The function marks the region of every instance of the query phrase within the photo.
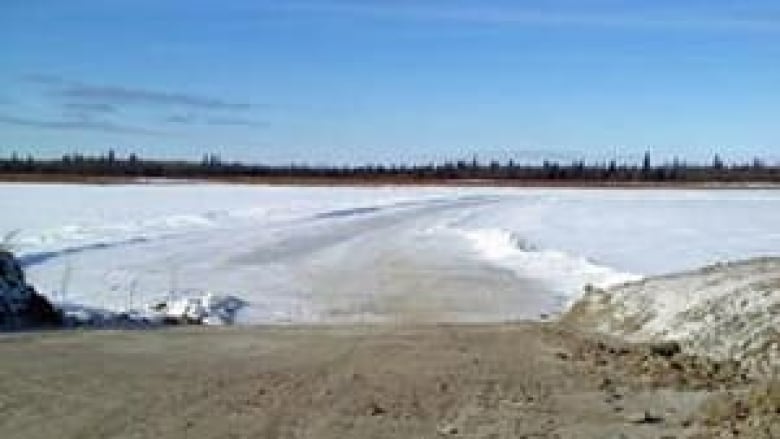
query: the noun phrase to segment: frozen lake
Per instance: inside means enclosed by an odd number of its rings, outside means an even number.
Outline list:
[[[240,316],[243,322],[302,322],[379,320],[491,321],[534,317],[559,310],[588,283],[605,286],[648,275],[694,268],[710,263],[780,253],[780,190],[605,190],[378,187],[367,188],[281,187],[173,183],[167,184],[96,186],[88,185],[0,184],[0,233],[17,232],[11,242],[23,260],[31,282],[51,298],[113,309],[142,305],[163,297],[212,293],[236,295],[252,303]]]

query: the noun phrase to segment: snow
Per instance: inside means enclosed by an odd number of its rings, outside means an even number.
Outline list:
[[[537,277],[547,280],[551,289],[563,296],[570,296],[586,285],[606,287],[640,279],[638,275],[621,272],[606,266],[600,266],[586,259],[555,250],[538,249],[514,232],[498,229],[470,229],[462,231],[463,235],[470,240],[477,251],[483,254],[485,258],[527,277]]]
[[[0,184],[0,234],[19,229],[14,244],[32,283],[53,300],[117,312],[166,300],[192,305],[210,295],[235,297],[248,303],[233,316],[239,323],[353,321],[395,318],[489,321],[537,317],[541,313],[556,313],[579,296],[584,285],[607,287],[647,276],[699,267],[708,263],[777,254],[780,244],[780,192],[769,190],[577,190],[553,189],[395,187],[294,187],[192,183],[156,183],[127,185]]]
[[[88,326],[100,328],[133,327],[146,327],[165,324],[203,324],[212,326],[227,325],[235,323],[237,312],[247,304],[239,298],[228,296],[218,296],[208,293],[199,297],[188,297],[164,300],[151,304],[147,308],[135,309],[129,309],[121,312],[90,307],[79,304],[67,303],[62,303],[58,305],[66,325],[79,326]]]
[[[752,260],[715,265],[687,272],[648,278],[641,281],[605,289],[595,289],[588,292],[569,313],[567,318],[602,332],[624,337],[636,341],[673,340],[681,342],[687,351],[720,359],[733,358],[748,361],[754,370],[771,371],[773,367],[780,366],[780,283],[780,258],[758,258]]]

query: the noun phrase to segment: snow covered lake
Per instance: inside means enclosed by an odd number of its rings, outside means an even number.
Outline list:
[[[131,185],[0,184],[0,233],[15,233],[11,242],[24,264],[31,282],[52,299],[117,310],[140,306],[167,297],[199,296],[208,292],[238,296],[251,304],[238,315],[241,322],[328,322],[374,320],[493,321],[535,317],[560,310],[588,284],[605,286],[644,276],[694,268],[713,262],[780,254],[780,190],[609,190],[395,187],[341,188],[162,183]]]

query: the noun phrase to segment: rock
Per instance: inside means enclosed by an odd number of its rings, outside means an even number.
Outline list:
[[[27,311],[28,317],[32,322],[44,325],[52,325],[57,326],[62,324],[62,315],[46,298],[33,290],[30,294]]]
[[[443,424],[438,427],[437,431],[440,435],[449,436],[457,435],[459,431],[457,427],[451,424],[447,423],[448,424]]]
[[[626,420],[631,423],[638,424],[654,424],[662,422],[663,418],[659,416],[652,414],[646,410],[642,412],[632,413],[626,417]]]
[[[369,416],[381,416],[385,414],[386,414],[387,410],[376,402],[372,402],[369,406],[367,412]]]
[[[672,341],[662,342],[654,343],[649,346],[650,353],[654,355],[666,358],[670,358],[681,352],[681,347],[679,343]]]
[[[0,278],[10,284],[25,284],[24,274],[20,264],[10,251],[0,250]]]
[[[47,298],[37,292],[32,286],[27,284],[21,265],[16,257],[10,251],[0,250],[0,329],[16,329],[40,326],[60,326],[63,322],[62,315]]]

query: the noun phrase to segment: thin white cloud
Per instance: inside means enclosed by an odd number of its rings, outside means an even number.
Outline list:
[[[58,76],[42,74],[23,75],[22,80],[52,88],[55,95],[61,96],[73,101],[95,105],[107,105],[114,106],[127,104],[153,106],[170,106],[214,110],[250,110],[253,105],[243,102],[235,102],[220,98],[175,92],[153,90],[121,86],[93,84],[69,80]]]
[[[254,120],[245,118],[218,116],[200,115],[196,115],[192,113],[174,114],[168,116],[163,119],[165,122],[173,124],[196,125],[227,126],[240,126],[258,128],[265,128],[270,125],[267,121]]]
[[[105,103],[75,102],[68,102],[63,104],[63,108],[67,111],[72,112],[103,113],[113,113],[117,111],[116,107],[113,105]]]
[[[256,128],[265,128],[269,126],[269,123],[265,121],[260,121],[241,118],[229,117],[209,117],[204,120],[205,123],[209,125],[228,126],[240,126]]]
[[[75,119],[64,119],[50,120],[26,118],[0,114],[0,123],[21,126],[45,129],[64,130],[77,130],[96,131],[112,133],[129,134],[159,135],[164,133],[158,131],[137,127],[118,124],[110,121],[79,118]]]
[[[164,118],[164,122],[176,124],[191,124],[195,122],[196,118],[191,112],[186,114],[173,114],[168,116]]]

